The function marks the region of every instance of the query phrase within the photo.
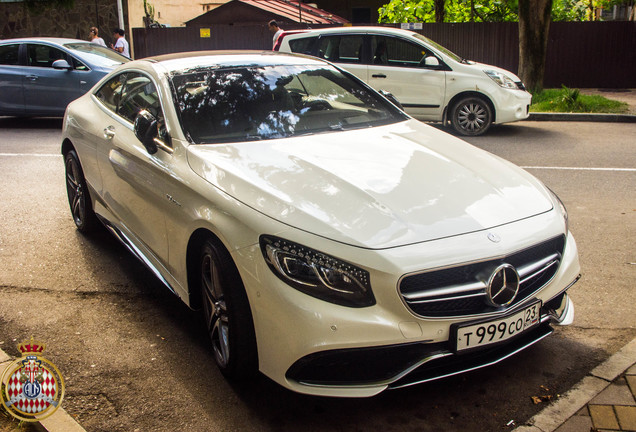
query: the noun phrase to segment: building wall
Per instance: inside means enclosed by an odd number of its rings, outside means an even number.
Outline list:
[[[167,27],[180,27],[185,26],[185,22],[209,11],[225,3],[230,0],[197,1],[187,0],[146,0],[154,9],[154,20]],[[130,17],[129,28],[145,28],[144,18],[145,16],[144,4],[144,0],[128,0],[128,16]],[[130,43],[131,55],[134,58],[138,58],[134,51],[134,35],[132,31],[126,36]]]
[[[100,36],[105,40],[107,44],[111,42],[112,29],[119,27],[119,23],[116,0],[76,0],[74,5],[71,9],[49,7],[34,11],[28,10],[22,2],[8,3],[0,2],[0,38],[30,37],[39,36],[76,38],[81,39],[88,39],[90,26],[97,26],[100,30]],[[126,14],[126,0],[123,0],[125,16]],[[126,22],[126,15],[123,21]]]
[[[218,0],[206,2],[202,1],[162,0],[150,0],[147,2],[155,8],[154,19],[161,24],[170,27],[178,27],[185,26],[185,22],[194,18],[225,3],[230,0]],[[143,0],[129,0],[129,15],[131,19],[129,24],[131,28],[145,27],[143,17],[145,16]]]

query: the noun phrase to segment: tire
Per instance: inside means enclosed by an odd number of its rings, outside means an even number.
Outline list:
[[[460,134],[466,136],[476,136],[481,135],[488,130],[492,123],[492,112],[488,103],[484,100],[478,97],[468,97],[458,101],[453,107],[451,113],[451,123],[454,129]]]
[[[233,380],[242,380],[255,376],[258,371],[258,365],[255,335],[252,316],[245,290],[237,270],[228,252],[212,239],[207,239],[200,250],[198,271],[202,304],[203,316],[207,332],[212,344],[216,363],[223,375]]]
[[[93,210],[92,204],[87,185],[80,162],[75,150],[71,150],[65,154],[65,170],[67,195],[72,215],[76,226],[79,231],[83,233],[88,233],[93,231],[98,224],[97,218]]]

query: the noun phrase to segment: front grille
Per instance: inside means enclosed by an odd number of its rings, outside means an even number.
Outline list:
[[[526,88],[524,84],[520,81],[514,83],[517,85],[518,89],[522,90],[526,90]]]
[[[487,304],[486,297],[487,281],[495,269],[505,263],[515,267],[520,277],[519,291],[512,304],[508,308],[522,302],[534,294],[553,278],[559,267],[565,244],[565,236],[560,236],[518,252],[505,256],[485,261],[406,276],[402,280],[399,287],[400,293],[408,306],[415,314],[425,317],[448,317],[467,316],[497,312],[503,309]]]

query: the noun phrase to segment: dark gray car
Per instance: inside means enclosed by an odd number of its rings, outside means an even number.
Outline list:
[[[0,40],[0,115],[13,116],[63,116],[66,107],[69,103],[88,91],[101,78],[120,64],[131,60],[110,49],[83,40],[56,38],[24,38]]]

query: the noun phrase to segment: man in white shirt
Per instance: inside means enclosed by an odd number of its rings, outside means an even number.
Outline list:
[[[113,39],[116,41],[114,45],[111,43],[111,48],[125,56],[130,58],[129,45],[124,36],[125,33],[123,29],[115,29],[113,32]]]
[[[273,40],[273,46],[275,46],[278,38],[280,35],[284,30],[280,28],[275,20],[271,20],[270,22],[269,20],[268,26],[269,30],[274,33]]]

